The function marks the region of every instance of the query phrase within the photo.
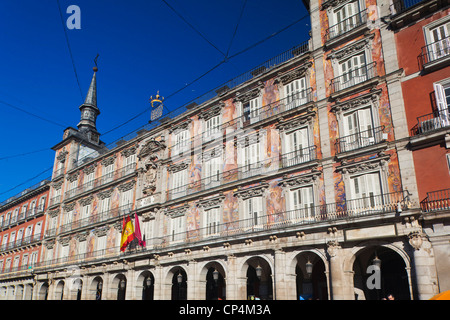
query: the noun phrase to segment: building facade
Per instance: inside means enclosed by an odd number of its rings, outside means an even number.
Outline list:
[[[328,1],[304,1],[310,13],[311,39],[232,80],[203,99],[189,105],[182,115],[161,119],[157,127],[145,126],[128,139],[108,147],[100,139],[95,124],[100,111],[97,105],[96,68],[84,104],[80,106],[81,119],[76,128],[65,129],[62,142],[54,146],[55,161],[45,216],[47,220],[40,259],[29,276],[33,279],[33,299],[125,299],[129,300],[152,299],[245,299],[256,297],[263,299],[380,299],[390,293],[401,299],[426,299],[449,287],[444,269],[438,267],[433,244],[423,223],[429,213],[421,208],[415,157],[409,146],[410,141],[408,112],[402,93],[404,76],[395,35],[385,17],[394,17],[388,1]],[[146,244],[121,252],[119,248],[123,218],[139,219]],[[0,282],[0,288],[6,288],[8,278]],[[449,252],[448,244],[438,252]]]

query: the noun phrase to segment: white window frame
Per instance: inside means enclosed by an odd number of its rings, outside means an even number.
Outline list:
[[[203,162],[202,171],[202,178],[205,189],[206,189],[220,185],[222,176],[222,171],[223,161],[221,156],[217,156],[215,157],[211,157]]]
[[[332,14],[332,22],[333,20],[332,26],[338,26],[338,34],[332,36],[335,37],[341,35],[347,32],[352,30],[358,23],[356,15],[357,14],[362,11],[362,9],[360,1],[350,1],[338,7],[333,9]],[[353,22],[349,24],[343,21],[347,20]]]
[[[245,123],[248,121],[251,124],[255,123],[261,120],[262,96],[260,95],[257,97],[241,103],[241,108],[242,122]]]
[[[186,223],[186,218],[184,215],[181,215],[177,216],[171,217],[170,222],[170,241],[173,242],[185,241]]]
[[[371,172],[367,172],[355,174],[349,177],[349,188],[350,201],[347,201],[347,206],[349,210],[353,210],[356,212],[364,211],[370,209],[377,209],[383,205],[382,196],[383,192],[382,173],[379,171],[373,171]]]
[[[423,31],[426,45],[427,45],[426,49],[428,54],[429,62],[439,59],[443,57],[450,57],[450,16],[448,15],[433,22],[423,27]],[[444,30],[446,38],[436,41],[434,34],[433,36],[433,31],[442,26],[446,30]]]
[[[102,167],[102,183],[107,183],[113,180],[114,176],[114,163],[112,163],[108,165]]]
[[[172,156],[179,156],[184,153],[189,151],[190,149],[190,131],[187,129],[180,129],[176,131],[175,131],[172,136],[173,137],[172,150]]]
[[[286,110],[290,110],[300,106],[308,102],[307,92],[308,86],[306,76],[302,77],[294,80],[284,85],[284,101]]]
[[[311,142],[310,139],[310,130],[309,126],[301,126],[284,132],[283,145],[285,151],[283,155],[286,166],[290,166],[306,162],[312,160],[310,149]]]
[[[203,213],[203,227],[204,233],[203,231],[204,236],[208,237],[217,235],[220,233],[221,215],[222,211],[220,207],[212,207],[208,208],[205,208],[204,212]]]
[[[172,173],[171,186],[171,192],[172,198],[177,198],[186,195],[186,191],[188,182],[188,171],[187,169],[183,169]]]
[[[203,127],[204,125],[203,137],[203,141],[206,142],[213,140],[214,140],[221,137],[221,114],[210,117],[208,120],[204,120]]]
[[[125,170],[125,174],[129,174],[135,171],[136,163],[136,153],[132,153],[127,157],[125,157],[125,164],[124,162]]]
[[[92,171],[91,173],[85,174],[83,183],[84,187],[85,190],[89,190],[93,188],[94,186],[95,175],[95,171]]]
[[[131,210],[132,208],[133,202],[134,190],[132,187],[131,189],[124,191],[121,192],[120,199],[120,206],[122,209]]]
[[[256,196],[244,199],[243,199],[242,203],[243,209],[243,227],[245,228],[258,229],[262,229],[264,225],[265,221],[263,213],[265,209],[264,202],[265,197],[261,196]]]

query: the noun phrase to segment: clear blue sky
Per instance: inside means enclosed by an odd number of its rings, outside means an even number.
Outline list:
[[[161,95],[169,96],[222,61],[226,53],[232,56],[305,17],[308,13],[301,0],[69,0],[59,0],[63,18],[72,53],[74,63],[82,93],[77,83],[62,24],[57,0],[0,0],[0,133],[2,140],[0,151],[0,202],[51,175],[51,171],[42,172],[51,167],[54,159],[53,146],[62,140],[63,129],[70,126],[76,128],[80,117],[79,107],[83,101],[90,83],[95,55],[99,53],[97,78],[99,115],[96,127],[101,134],[107,132],[140,113],[149,107],[149,97],[159,90]],[[194,84],[167,99],[165,105],[171,111],[309,38],[310,21],[307,17],[275,36],[232,58]],[[149,111],[117,129],[100,137],[107,145],[146,124],[151,117]],[[66,10],[71,5],[77,5],[81,11],[81,29],[68,30],[65,24],[70,15]],[[238,29],[233,38],[238,21]]]

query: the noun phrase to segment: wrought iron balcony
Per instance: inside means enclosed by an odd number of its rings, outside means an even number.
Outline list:
[[[369,146],[378,144],[386,140],[386,134],[384,134],[384,126],[379,126],[381,127],[372,128],[368,130],[362,131],[357,132],[357,133],[339,138],[336,142],[336,147],[337,153],[341,153],[361,149]]]
[[[417,125],[416,134],[424,134],[429,133],[445,128],[450,128],[450,113],[448,109],[443,110],[438,110],[432,113],[418,117],[417,120]]]
[[[342,90],[349,88],[364,82],[377,76],[376,62],[372,62],[361,67],[356,68],[337,77],[332,79],[330,83],[331,93],[335,93]]]
[[[351,31],[367,22],[367,10],[361,10],[361,11],[349,17],[330,27],[326,30],[325,35],[325,42],[331,40],[348,32]]]
[[[427,212],[441,211],[446,210],[450,210],[450,189],[442,189],[444,190],[440,190],[427,193],[427,197],[421,202],[421,207],[422,211]]]
[[[450,57],[450,36],[440,40],[422,47],[421,60],[422,58],[422,66],[425,67],[433,62],[437,62]]]

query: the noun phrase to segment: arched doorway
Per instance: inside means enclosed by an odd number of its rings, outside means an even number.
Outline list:
[[[154,277],[151,272],[147,271],[145,271],[139,276],[138,280],[138,284],[141,284],[140,286],[138,285],[136,294],[141,294],[142,298],[142,300],[153,300],[154,298],[154,285],[155,281]]]
[[[206,275],[206,300],[226,300],[226,291],[225,280],[223,276],[223,271],[221,267],[214,266],[210,266]]]
[[[305,253],[298,256],[296,268],[296,299],[305,300],[327,300],[328,296],[327,281],[325,273],[325,265],[322,259],[313,253]]]
[[[81,300],[81,298],[83,282],[81,279],[74,279],[71,285],[70,295],[70,299],[75,300]]]
[[[383,246],[373,246],[361,250],[356,256],[353,265],[354,277],[355,299],[360,300],[378,300],[385,299],[390,293],[394,296],[396,300],[411,300],[409,286],[410,279],[407,272],[405,262],[399,254],[390,248]]]
[[[56,286],[54,296],[55,294],[55,300],[63,300],[64,296],[64,288],[65,284],[64,281],[60,280]],[[47,300],[46,298],[45,300]],[[47,290],[48,292],[48,289]]]
[[[246,275],[247,277],[247,299],[252,300],[273,300],[273,293],[272,272],[271,268],[267,261],[262,258],[256,257],[248,260],[247,263],[248,266]]]
[[[44,282],[41,286],[38,293],[38,299],[41,300],[46,300],[48,299],[48,295],[49,287],[48,282]]]
[[[126,296],[127,280],[125,276],[121,274],[120,274],[116,276],[113,282],[113,288],[116,287],[117,287],[117,300],[125,300]]]
[[[102,300],[103,288],[103,279],[99,276],[98,276],[94,278],[90,286],[88,296],[89,294],[89,299],[100,300]]]
[[[187,275],[185,271],[181,268],[178,268],[174,273],[172,279],[172,286],[171,299],[174,300],[187,300]]]

